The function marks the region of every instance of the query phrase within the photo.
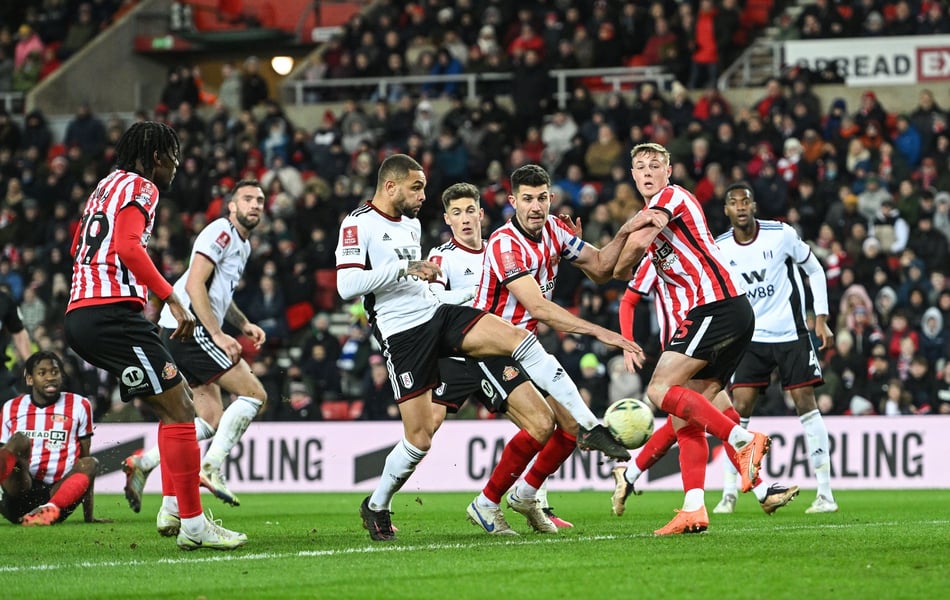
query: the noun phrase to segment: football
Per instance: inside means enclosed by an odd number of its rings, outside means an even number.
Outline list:
[[[644,445],[651,436],[654,429],[654,416],[651,406],[647,403],[638,399],[630,398],[624,398],[613,403],[605,410],[604,423],[615,438],[625,447],[629,449],[637,449]]]

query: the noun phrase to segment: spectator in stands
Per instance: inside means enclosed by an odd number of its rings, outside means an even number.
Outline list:
[[[77,52],[98,34],[100,22],[94,19],[92,4],[85,2],[79,5],[75,20],[68,24],[66,35],[59,48],[59,55],[62,60],[66,60]]]
[[[84,156],[91,160],[99,160],[105,148],[106,140],[106,131],[104,123],[94,114],[88,102],[82,102],[78,107],[74,116],[67,124],[64,139],[64,143],[67,147],[74,146],[79,148]]]
[[[20,70],[25,66],[31,54],[35,53],[42,56],[45,45],[37,32],[33,30],[31,26],[27,24],[22,24],[19,28],[17,34],[17,41],[14,50],[14,70]]]
[[[440,47],[435,54],[434,61],[428,72],[429,75],[438,76],[448,76],[462,74],[464,69],[461,61],[454,57],[446,47]],[[459,89],[459,81],[447,81],[445,82],[434,82],[424,84],[422,88],[424,95],[431,98],[438,97],[449,97],[456,93]]]
[[[250,110],[262,103],[269,97],[269,89],[266,81],[260,73],[260,60],[255,56],[251,56],[244,60],[243,65],[241,87],[241,108],[244,110]]]
[[[612,126],[603,122],[597,129],[597,139],[589,145],[586,151],[584,163],[588,177],[602,181],[607,179],[614,164],[621,160],[623,147],[616,137]]]
[[[534,49],[526,46],[515,67],[511,84],[511,96],[514,107],[514,134],[521,137],[529,126],[541,127],[543,115],[547,113],[551,104],[551,80],[541,62],[541,55]]]
[[[168,77],[161,94],[161,102],[168,111],[177,111],[182,103],[187,103],[191,106],[198,106],[200,101],[197,86],[188,67],[183,65],[179,65],[169,70]]]
[[[717,10],[713,0],[700,0],[695,22],[695,28],[692,32],[692,60],[688,84],[691,89],[698,89],[702,87],[715,85],[719,72],[720,50],[718,46],[719,36],[716,31]]]
[[[360,417],[361,420],[396,420],[400,418],[398,406],[394,399],[393,388],[389,380],[384,358],[379,354],[372,354],[369,358],[369,374],[365,381],[361,397],[363,401],[363,411]]]

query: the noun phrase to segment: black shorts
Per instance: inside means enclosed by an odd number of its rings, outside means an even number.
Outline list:
[[[138,305],[131,302],[117,303],[77,308],[65,314],[64,327],[67,344],[86,361],[109,372],[118,378],[122,401],[128,401],[137,396],[151,396],[158,395],[178,385],[183,380],[172,356],[159,337],[157,325],[146,319]]]
[[[436,387],[439,383],[439,358],[461,354],[462,340],[469,329],[487,313],[468,306],[441,304],[432,319],[427,322],[381,340],[376,329],[377,338],[387,358],[386,364],[397,403],[410,399]]]
[[[697,307],[688,312],[686,317],[667,344],[665,350],[676,352],[698,359],[705,360],[708,364],[695,375],[693,379],[717,379],[724,385],[729,381],[754,333],[755,319],[751,305],[746,295],[742,295]]]
[[[19,523],[22,517],[34,509],[49,502],[51,495],[51,486],[39,480],[33,479],[31,488],[15,498],[5,494],[0,499],[0,512],[10,523]],[[62,511],[59,520],[64,520],[69,513]]]
[[[804,334],[797,341],[772,343],[750,342],[736,370],[730,387],[749,387],[764,388],[769,385],[771,374],[777,367],[780,376],[782,388],[786,390],[808,386],[817,386],[823,383],[822,371],[809,336]]]
[[[510,393],[521,384],[530,381],[519,362],[512,358],[499,356],[480,360],[464,357],[454,357],[439,359],[441,383],[433,392],[433,402],[447,406],[449,412],[456,412],[469,397],[473,397],[493,413],[503,413],[507,411],[507,399]]]
[[[161,339],[168,349],[186,381],[193,386],[202,385],[214,382],[237,363],[232,363],[226,352],[214,343],[211,337],[203,326],[197,324],[192,338],[183,340],[170,338],[174,330],[167,328],[162,328],[160,334]]]

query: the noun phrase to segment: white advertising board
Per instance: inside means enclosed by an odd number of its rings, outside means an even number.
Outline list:
[[[403,436],[400,422],[320,422],[312,423],[253,423],[223,468],[234,492],[311,492],[370,491],[376,486],[387,453]],[[950,468],[945,464],[950,454],[950,416],[905,417],[825,417],[832,444],[832,483],[835,489],[950,488]],[[514,426],[507,421],[447,421],[437,434],[431,450],[403,491],[478,491],[484,485],[507,440],[516,432]],[[800,421],[796,418],[753,418],[753,428],[772,436],[772,450],[764,464],[762,479],[814,488],[814,480]],[[156,444],[157,424],[101,424],[96,427],[92,448],[107,472],[96,479],[96,492],[121,493],[125,480],[118,464],[132,449]],[[552,490],[612,490],[611,463],[598,464],[599,454],[576,451],[549,483]],[[640,480],[637,486],[647,490],[681,490],[676,446]],[[711,450],[706,479],[708,489],[721,488],[724,454],[718,440],[710,439]],[[146,492],[160,492],[160,473],[153,473],[147,483]]]

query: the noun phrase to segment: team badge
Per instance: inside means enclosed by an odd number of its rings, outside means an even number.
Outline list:
[[[167,361],[162,371],[162,376],[166,381],[174,378],[178,373],[178,369],[174,364]]]
[[[429,261],[437,265],[441,268],[442,264],[442,257],[440,256],[433,256],[429,258]]]
[[[502,375],[502,379],[507,382],[507,381],[511,381],[516,378],[519,374],[518,369],[512,366],[506,366],[503,370]]]
[[[222,249],[226,249],[230,241],[230,235],[226,232],[221,232],[218,236],[214,243]]]
[[[355,226],[344,227],[342,233],[342,246],[346,247],[349,246],[358,246],[358,228]]]
[[[65,415],[55,414],[52,417],[52,421],[55,423],[65,423],[67,419],[66,419]]]
[[[404,388],[408,389],[413,386],[414,380],[411,372],[404,372],[399,375],[399,378]]]

